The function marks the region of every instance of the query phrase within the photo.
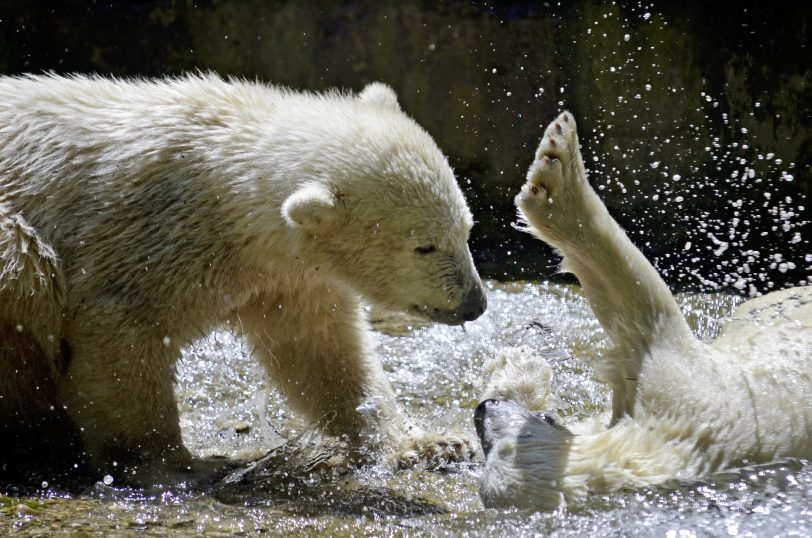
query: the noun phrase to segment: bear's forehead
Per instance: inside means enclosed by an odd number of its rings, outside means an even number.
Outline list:
[[[358,203],[364,206],[372,213],[378,215],[382,213],[390,216],[397,221],[399,215],[409,215],[408,224],[422,222],[424,226],[442,226],[470,228],[473,223],[472,215],[453,175],[446,177],[439,175],[433,177],[395,176],[388,175],[365,186],[363,190],[356,193]]]
[[[418,233],[427,231],[435,235],[467,235],[473,225],[473,218],[471,213],[461,196],[462,195],[452,196],[435,195],[428,199],[413,204],[405,203],[401,210],[403,214],[410,213],[411,218],[406,221],[411,229]]]

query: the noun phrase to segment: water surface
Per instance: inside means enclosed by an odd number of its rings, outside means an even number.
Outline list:
[[[0,535],[200,535],[251,535],[265,532],[284,535],[379,536],[423,535],[510,536],[615,536],[619,535],[692,536],[812,536],[812,471],[806,462],[792,460],[722,473],[709,479],[591,497],[587,502],[550,513],[483,509],[477,495],[477,480],[482,462],[481,452],[473,463],[454,464],[440,470],[415,469],[398,471],[384,465],[347,466],[332,458],[334,446],[311,435],[312,427],[294,416],[251,358],[246,346],[227,331],[220,331],[186,351],[179,372],[178,398],[185,444],[199,456],[249,457],[278,446],[277,457],[262,479],[195,492],[179,487],[135,490],[118,486],[114,477],[102,477],[79,493],[65,493],[45,484],[40,493],[24,497],[0,495]],[[379,353],[407,411],[427,428],[452,432],[473,438],[472,414],[481,385],[481,365],[505,346],[526,345],[547,358],[553,368],[558,413],[568,421],[606,408],[609,394],[589,366],[607,349],[607,341],[576,286],[547,283],[488,283],[489,310],[482,318],[461,328],[419,324],[413,320],[372,312]],[[684,294],[677,297],[698,337],[710,340],[718,331],[718,321],[742,299],[724,294]],[[286,451],[286,440],[295,438],[314,464],[308,473],[295,452]]]

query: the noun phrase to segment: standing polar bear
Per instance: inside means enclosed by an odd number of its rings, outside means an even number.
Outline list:
[[[561,251],[564,269],[577,275],[590,306],[614,345],[600,372],[613,390],[611,424],[607,430],[598,417],[565,428],[532,404],[545,401],[544,392],[549,389],[550,370],[546,364],[519,348],[503,354],[475,416],[475,424],[487,458],[479,490],[485,506],[549,509],[595,492],[660,483],[669,479],[695,477],[746,463],[766,462],[781,457],[812,458],[812,286],[775,292],[740,305],[716,341],[708,345],[694,337],[664,281],[618,226],[587,182],[573,117],[565,112],[547,128],[522,191],[515,200],[529,231]]]
[[[210,74],[169,80],[119,80],[94,77],[25,76],[0,78],[0,431],[4,449],[26,451],[46,442],[54,418],[63,414],[81,431],[81,443],[96,465],[148,462],[168,470],[187,467],[191,457],[182,444],[173,386],[175,367],[181,348],[225,322],[245,333],[258,359],[295,409],[314,421],[328,416],[327,432],[360,440],[370,432],[385,446],[421,441],[421,433],[400,414],[391,386],[373,352],[359,298],[451,325],[478,318],[487,303],[466,242],[473,220],[447,161],[429,135],[401,111],[392,89],[373,82],[359,95],[298,93],[254,82],[225,81]]]

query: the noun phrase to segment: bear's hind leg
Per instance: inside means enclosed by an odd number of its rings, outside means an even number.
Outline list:
[[[62,348],[62,318],[65,300],[65,284],[60,262],[54,250],[23,217],[0,205],[0,440],[0,459],[19,462],[21,458],[35,460],[46,458],[48,462],[57,465],[57,460],[75,462],[81,448],[74,430],[57,397],[57,385],[70,355]]]
[[[0,324],[0,477],[12,477],[13,481],[21,478],[30,470],[46,473],[61,470],[69,470],[82,461],[82,445],[78,430],[68,416],[57,396],[57,380],[52,373],[51,360],[31,335],[9,324]]]
[[[589,184],[579,149],[575,121],[571,114],[565,112],[547,127],[527,176],[527,181],[515,200],[522,218],[528,225],[528,230],[559,250],[564,257],[562,268],[577,276],[593,311],[616,347],[603,369],[605,379],[612,385],[614,420],[633,411],[637,380],[647,353],[658,345],[682,346],[694,339],[670,291],[655,269],[632,243],[614,220]]]
[[[98,471],[111,472],[118,469],[120,476],[125,468],[129,479],[137,483],[150,482],[163,476],[172,481],[172,472],[188,470],[192,458],[182,443],[178,412],[173,390],[175,353],[179,356],[179,351],[155,338],[136,333],[125,336],[114,330],[116,323],[111,321],[112,326],[105,325],[105,316],[96,316],[93,321],[85,320],[79,329],[72,330],[68,336],[73,343],[73,355],[68,372],[60,388],[60,393],[69,414],[82,431],[82,436],[93,465]],[[108,320],[117,319],[110,315]]]

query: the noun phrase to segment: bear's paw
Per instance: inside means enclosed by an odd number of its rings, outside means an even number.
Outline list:
[[[544,240],[556,243],[565,238],[580,237],[582,229],[589,217],[590,213],[587,203],[592,192],[587,180],[580,153],[574,116],[564,111],[559,117],[548,126],[536,153],[535,159],[527,174],[527,180],[515,200],[516,204],[520,211],[520,218],[530,227],[522,229],[540,236]]]

